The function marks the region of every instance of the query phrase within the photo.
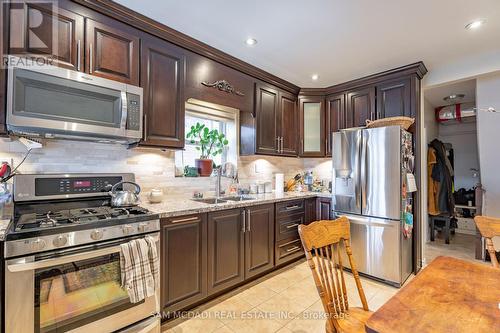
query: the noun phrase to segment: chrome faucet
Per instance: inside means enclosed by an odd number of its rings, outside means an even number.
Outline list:
[[[219,166],[215,168],[216,176],[215,190],[215,194],[216,198],[220,198],[221,194],[221,182],[222,170],[222,166]]]

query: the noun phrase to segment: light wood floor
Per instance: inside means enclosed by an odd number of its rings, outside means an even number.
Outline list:
[[[185,320],[177,319],[163,326],[163,332],[174,333],[208,333],[212,332],[221,333],[238,333],[242,332],[261,333],[275,332],[284,333],[306,333],[325,332],[325,322],[323,308],[318,296],[310,270],[303,260],[254,282],[248,286],[243,287],[194,311],[191,316],[197,313],[196,317]],[[371,311],[375,311],[397,292],[397,288],[362,278],[362,282],[369,305]],[[352,276],[349,273],[346,277],[350,306],[361,306]]]

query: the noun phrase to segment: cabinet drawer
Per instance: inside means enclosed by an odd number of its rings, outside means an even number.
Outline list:
[[[300,239],[292,239],[277,243],[275,256],[276,264],[277,265],[283,264],[293,260],[299,257],[303,256],[304,253]]]
[[[294,201],[289,201],[278,203],[276,204],[276,208],[277,216],[286,216],[292,214],[300,213],[304,213],[305,211],[304,204],[304,200],[292,200]]]
[[[276,240],[279,241],[284,239],[293,238],[299,238],[298,227],[300,224],[304,224],[304,213],[299,213],[277,221],[277,227]]]
[[[174,217],[163,218],[162,221],[163,224],[168,226],[173,225],[183,224],[187,224],[199,221],[201,221],[206,214],[194,214],[192,215],[186,215]]]

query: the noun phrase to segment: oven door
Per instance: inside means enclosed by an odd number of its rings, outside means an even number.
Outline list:
[[[20,65],[9,69],[8,76],[7,101],[7,125],[10,132],[23,132],[50,137],[54,137],[66,135],[105,137],[125,137],[131,131],[127,131],[127,116],[128,108],[126,84],[93,76],[87,74],[53,66],[26,66]]]
[[[138,303],[130,303],[127,292],[121,288],[120,263],[120,247],[118,242],[111,242],[97,248],[80,252],[64,254],[56,253],[38,260],[32,256],[6,261],[5,280],[5,332],[21,332],[25,333],[38,332],[112,332],[138,322],[159,313],[159,289],[154,297],[149,297]],[[159,233],[150,234],[155,238],[159,254]]]

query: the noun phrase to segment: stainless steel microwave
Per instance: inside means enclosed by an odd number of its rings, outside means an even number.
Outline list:
[[[85,140],[101,142],[116,142],[124,144],[138,142],[142,138],[143,104],[143,89],[139,87],[90,75],[84,73],[49,65],[35,66],[20,58],[11,58],[8,71],[7,92],[7,128],[10,134],[34,137]]]

